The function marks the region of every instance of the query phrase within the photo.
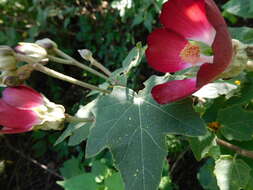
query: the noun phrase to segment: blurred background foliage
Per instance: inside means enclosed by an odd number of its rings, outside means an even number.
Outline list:
[[[160,26],[158,18],[162,5],[166,0],[66,0],[0,0],[0,44],[14,46],[21,41],[32,42],[38,39],[49,38],[55,41],[61,49],[80,60],[77,50],[86,48],[91,50],[96,58],[111,70],[118,68],[130,50],[138,42],[146,43],[146,38],[153,28]],[[67,190],[81,190],[83,185],[88,190],[99,189],[122,190],[122,181],[113,164],[110,153],[105,151],[92,160],[84,160],[85,142],[70,148],[65,141],[55,147],[53,145],[61,132],[33,132],[28,134],[12,135],[0,140],[0,189],[13,190],[53,190],[62,189],[60,185]],[[162,181],[160,185],[160,189],[168,190],[173,189],[186,189],[191,185],[193,190],[203,189],[195,177],[202,163],[196,161],[189,150],[187,141],[183,137],[170,136],[167,138],[168,144],[168,163],[174,167],[170,177],[168,176],[169,166],[165,164]],[[35,73],[29,83],[53,101],[65,105],[68,113],[75,113],[80,103],[85,104],[90,99],[85,97],[88,92],[72,85]],[[236,38],[246,43],[253,43],[253,0],[217,0],[216,2],[222,10],[228,24],[231,28],[231,34]],[[60,65],[50,65],[55,69],[90,83],[98,84],[101,80],[76,68],[71,68]],[[144,63],[140,68],[137,68],[132,79],[133,84],[140,80],[144,80],[148,69]],[[44,164],[48,169],[58,171],[65,181],[41,168],[40,164]],[[177,161],[184,158],[180,166]],[[186,169],[192,173],[186,172],[182,174]],[[205,180],[204,176],[198,178]],[[34,164],[34,160],[39,163]]]

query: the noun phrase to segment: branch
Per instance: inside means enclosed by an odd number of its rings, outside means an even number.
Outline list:
[[[253,151],[249,151],[241,148],[237,146],[225,141],[218,138],[216,140],[217,144],[232,150],[241,155],[249,158],[253,159]]]

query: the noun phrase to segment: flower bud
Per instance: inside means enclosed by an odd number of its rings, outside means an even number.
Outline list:
[[[13,51],[10,47],[6,46],[0,46],[0,71],[6,71],[15,70],[17,68],[16,64],[17,62],[14,56],[14,52]]]
[[[55,42],[48,38],[43,38],[45,39],[37,40],[35,43],[42,47],[46,49],[57,48],[57,44]]]
[[[16,65],[17,62],[15,58],[13,57],[15,56],[0,56],[0,71],[7,70],[5,71],[14,70],[17,68]]]
[[[30,43],[20,42],[18,46],[15,47],[15,51],[19,54],[21,54],[30,58],[33,62],[37,63],[38,62],[44,62],[48,60],[47,55],[47,51],[42,47],[37,44],[33,43]],[[21,61],[23,61],[22,59]]]
[[[234,77],[240,74],[247,66],[248,58],[246,50],[247,46],[247,45],[244,44],[237,40],[233,39],[232,41],[233,45],[233,57],[232,62],[229,66],[219,77],[220,78],[229,78]]]
[[[8,46],[0,46],[0,56],[11,55],[13,55],[13,51],[12,48],[11,48]]]
[[[31,88],[24,86],[14,87],[6,88],[3,92],[2,97],[0,100],[0,123],[3,127],[0,131],[0,133],[18,133],[30,131],[34,129],[51,130],[49,129],[57,130],[62,129],[62,125],[65,118],[65,111],[64,107],[51,102],[45,97],[36,91]]]
[[[90,50],[86,49],[81,49],[83,50],[78,50],[78,51],[82,58],[83,58],[88,61],[90,61],[94,58],[91,56],[93,56],[92,52]]]

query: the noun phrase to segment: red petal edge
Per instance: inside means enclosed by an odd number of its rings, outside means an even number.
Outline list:
[[[8,104],[21,109],[27,109],[35,107],[37,107],[43,104],[43,99],[42,95],[33,89],[25,86],[18,86],[16,87],[9,87],[5,89],[4,88],[2,100],[3,99]]]
[[[38,117],[35,112],[28,110],[21,110],[9,105],[10,104],[5,103],[1,98],[0,101],[0,125],[4,126],[5,128],[4,130],[10,131],[11,128],[13,132],[14,130],[20,131],[24,130],[27,131],[34,125],[38,124],[40,122]]]
[[[214,42],[212,45],[212,47],[214,54],[214,59],[213,64],[205,64],[201,66],[199,72],[198,70],[197,79],[197,86],[200,87],[216,79],[219,75],[220,74],[225,71],[225,70],[231,62],[232,60],[233,53],[232,42],[231,37],[228,31],[225,21],[216,5],[213,0],[205,0],[206,4],[206,10],[208,19],[210,22],[214,27],[216,31],[216,34]]]
[[[163,72],[174,72],[179,71],[192,66],[191,64],[184,63],[181,59],[179,55],[182,50],[186,45],[188,42],[185,38],[175,33],[176,32],[169,31],[163,28],[161,28],[153,31],[148,37],[147,44],[148,44],[148,48],[146,51],[146,55],[148,63],[151,67],[158,71]]]
[[[196,81],[195,77],[190,79],[178,80],[170,81],[166,83],[158,85],[153,88],[151,92],[154,99],[160,104],[165,104],[179,100],[183,99],[197,91],[200,88],[196,88]]]
[[[180,34],[186,38],[192,40],[201,41],[210,45],[212,44],[215,36],[215,30],[209,22],[206,16],[205,4],[205,0],[170,0],[163,5],[162,12],[160,18],[161,23],[168,29],[172,30]]]

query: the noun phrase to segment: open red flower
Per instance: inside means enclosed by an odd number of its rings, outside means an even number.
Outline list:
[[[196,77],[188,79],[170,81],[166,83],[155,86],[152,90],[153,97],[158,103],[163,104],[182,99],[190,95],[199,89],[204,85],[216,79],[227,67],[231,63],[232,57],[232,42],[224,20],[213,0],[170,0],[164,4],[160,18],[163,27],[152,32],[148,38],[148,48],[146,51],[147,60],[150,66],[161,72],[176,72],[196,65],[200,67]],[[204,43],[212,48],[213,56],[209,56],[202,54],[199,43],[191,43],[191,40]]]
[[[0,133],[4,133],[8,134],[13,133],[20,133],[30,131],[34,125],[40,124],[41,120],[39,119],[38,114],[33,110],[44,104],[43,103],[43,96],[39,93],[32,89],[24,86],[20,86],[18,87],[6,88],[3,92],[2,98],[0,100],[0,125],[4,127],[0,131]]]

